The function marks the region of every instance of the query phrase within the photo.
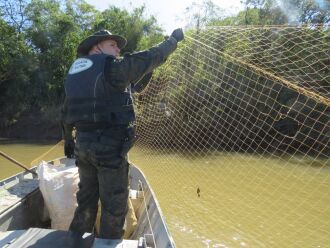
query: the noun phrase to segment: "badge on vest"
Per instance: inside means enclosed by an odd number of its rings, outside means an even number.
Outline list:
[[[75,74],[81,72],[90,68],[93,64],[93,63],[90,59],[84,58],[80,58],[76,60],[75,60],[71,67],[70,66],[69,74]]]

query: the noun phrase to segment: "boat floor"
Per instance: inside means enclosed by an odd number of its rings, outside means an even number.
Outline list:
[[[22,175],[11,178],[8,181],[4,180],[0,185],[0,213],[9,207],[14,205],[15,203],[20,201],[30,193],[37,189],[39,185],[39,183],[38,179],[34,178],[33,178],[31,174],[27,174],[27,175],[22,174]]]
[[[63,231],[48,229],[34,228],[30,228],[27,230],[18,230],[12,231],[0,232],[0,247],[7,248],[27,248],[25,247],[42,248],[46,247],[49,248],[77,248],[75,247],[84,248],[139,248],[145,247],[137,240],[118,240],[104,239],[94,238],[94,236],[90,234],[84,234],[83,237],[75,233],[68,231]]]

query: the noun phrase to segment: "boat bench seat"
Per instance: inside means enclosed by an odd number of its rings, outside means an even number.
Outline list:
[[[30,228],[27,230],[18,230],[12,231],[0,232],[0,247],[7,248],[46,248],[44,247],[51,248],[96,248],[144,248],[143,244],[137,240],[119,240],[103,239],[95,238],[93,235],[86,233],[82,237],[76,233],[68,231],[64,231],[49,229],[34,228]]]

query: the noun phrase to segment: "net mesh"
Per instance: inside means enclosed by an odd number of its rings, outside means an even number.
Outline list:
[[[155,72],[147,88],[141,93],[134,96],[136,102],[138,141],[130,155],[131,161],[142,168],[155,191],[174,239],[179,247],[326,247],[330,242],[330,178],[329,171],[330,110],[329,106],[330,78],[330,31],[328,25],[316,26],[212,27],[197,31],[187,32],[185,39],[166,63]]]

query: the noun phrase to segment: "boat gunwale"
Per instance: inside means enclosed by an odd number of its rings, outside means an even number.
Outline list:
[[[145,175],[139,167],[134,164],[130,163],[130,172],[129,176],[133,178],[133,174],[136,176],[135,180],[138,181],[143,182],[144,191],[145,190],[149,191],[150,196],[147,205],[142,207],[146,209],[142,211],[148,212],[149,205],[152,200],[157,208],[155,208],[158,213],[160,220],[160,222],[167,237],[170,245],[166,247],[175,247],[175,244],[173,238],[170,233],[167,224],[166,224],[164,216],[157,198],[156,197],[155,193],[151,187]],[[4,218],[8,214],[16,208],[21,206],[22,203],[29,199],[30,196],[39,192],[40,190],[39,186],[32,190],[20,199],[14,202],[9,206],[0,212],[0,219]],[[39,180],[39,178],[33,178],[31,173],[28,171],[23,171],[16,174],[6,178],[0,181],[0,190],[2,190],[9,184],[16,182],[17,184],[22,180],[24,180],[25,175],[31,174],[31,178],[34,180]],[[46,162],[53,164],[57,160],[68,159],[65,157],[60,157]],[[38,166],[35,166],[30,169],[36,171]],[[149,222],[151,230],[153,229],[151,223]],[[133,166],[135,168],[132,170]]]

